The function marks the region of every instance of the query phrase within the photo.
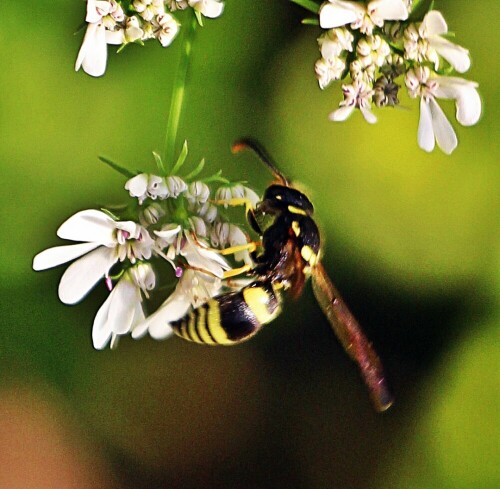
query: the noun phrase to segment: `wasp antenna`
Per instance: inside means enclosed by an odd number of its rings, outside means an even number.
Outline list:
[[[271,158],[263,147],[256,141],[250,138],[243,138],[238,140],[237,140],[232,144],[231,149],[233,153],[238,153],[243,150],[248,149],[252,150],[259,158],[270,170],[274,177],[283,185],[288,186],[290,185],[288,179],[280,172]]]

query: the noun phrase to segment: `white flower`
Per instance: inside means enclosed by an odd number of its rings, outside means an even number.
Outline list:
[[[198,307],[212,298],[220,291],[222,284],[220,279],[200,271],[187,269],[178,282],[174,291],[158,309],[158,310],[141,323],[136,326],[132,331],[132,337],[136,339],[140,338],[148,332],[152,338],[159,340],[166,338],[172,334],[171,323],[185,316],[190,307]]]
[[[165,182],[168,190],[169,197],[173,198],[177,198],[179,195],[187,190],[187,184],[180,177],[176,176],[169,176],[165,178]]]
[[[193,203],[204,204],[209,199],[210,193],[210,188],[204,183],[200,181],[196,181],[191,183],[188,187],[187,191],[185,192],[185,196],[188,200],[188,201]]]
[[[92,337],[95,349],[104,349],[111,339],[111,349],[116,346],[119,336],[127,334],[138,324],[145,320],[145,316],[142,307],[142,290],[145,294],[154,288],[156,279],[153,269],[149,263],[140,263],[125,272],[97,313],[93,324]]]
[[[179,254],[185,258],[189,266],[199,270],[203,270],[216,277],[223,278],[225,271],[231,268],[225,259],[218,253],[209,249],[207,245],[200,240],[196,240],[192,237],[190,232],[186,231],[184,234],[185,240],[182,245]]]
[[[158,198],[163,199],[167,198],[170,194],[165,179],[156,175],[150,175],[145,173],[141,173],[128,180],[125,185],[125,189],[128,190],[131,196],[138,198],[139,204],[142,204],[146,198],[150,198],[154,200]]]
[[[149,260],[152,252],[153,242],[146,230],[136,223],[129,221],[115,221],[105,213],[97,210],[83,210],[72,216],[59,227],[57,234],[60,238],[75,241],[82,241],[82,243],[55,247],[47,249],[36,255],[33,261],[33,269],[38,271],[54,267],[78,258],[64,273],[59,284],[59,296],[62,303],[73,304],[81,300],[100,279],[107,275],[112,266],[117,262],[127,259],[132,263],[144,258]]]
[[[340,56],[345,51],[352,51],[353,48],[352,43],[355,37],[346,28],[342,27],[329,30],[318,38],[318,42],[321,54],[324,59],[334,59]]]
[[[182,10],[186,9],[188,6],[188,1],[186,0],[167,0],[166,3],[169,8],[171,11]]]
[[[323,3],[319,11],[320,27],[329,29],[343,26],[349,24],[354,29],[359,29],[362,33],[371,35],[375,26],[382,27],[385,20],[406,20],[408,17],[408,8],[403,0],[372,0],[366,5],[362,3],[342,0],[328,0],[328,2]]]
[[[133,5],[135,9],[141,16],[145,21],[149,22],[157,15],[164,13],[164,4],[163,0],[134,0]]]
[[[217,0],[188,0],[188,4],[194,9],[198,11],[206,17],[213,18],[219,17],[222,13],[224,9],[224,2]]]
[[[365,68],[371,65],[379,67],[383,65],[391,50],[387,42],[377,35],[373,36],[368,36],[359,40],[356,48],[357,58]]]
[[[88,24],[82,45],[79,51],[75,65],[75,71],[77,71],[82,67],[87,74],[96,77],[102,76],[105,72],[107,59],[107,44],[121,44],[122,35],[117,32],[107,30],[103,21],[107,18],[112,18],[120,19],[123,14],[120,6],[114,2],[88,0],[87,5],[87,13],[86,20]]]
[[[340,79],[345,69],[345,62],[343,59],[336,57],[332,57],[327,59],[321,57],[315,64],[315,71],[318,82],[321,89],[325,89],[332,81]]]
[[[372,88],[363,81],[354,80],[351,85],[343,85],[342,88],[344,96],[344,100],[339,104],[340,108],[330,114],[329,119],[333,121],[344,121],[349,117],[355,108],[359,108],[366,121],[372,124],[378,121],[370,109],[371,105],[370,103],[374,92]]]
[[[167,13],[163,13],[157,16],[157,21],[160,28],[154,33],[164,48],[165,47],[169,46],[177,35],[179,31],[179,25],[173,16]]]
[[[469,126],[477,123],[481,114],[481,100],[477,91],[477,83],[454,77],[431,76],[429,68],[420,66],[408,71],[405,82],[410,94],[414,98],[420,95],[420,118],[418,130],[418,143],[421,148],[429,152],[433,150],[436,142],[445,154],[450,154],[456,147],[458,143],[456,135],[453,128],[435,99],[440,98],[455,100],[457,121],[464,126]]]
[[[419,27],[412,24],[406,29],[404,34],[405,40],[404,45],[406,58],[420,62],[427,60],[433,63],[436,70],[439,66],[439,55],[447,61],[454,69],[460,73],[466,72],[470,67],[470,59],[468,50],[447,40],[440,36],[448,32],[448,28],[445,20],[441,13],[433,10],[427,13]]]

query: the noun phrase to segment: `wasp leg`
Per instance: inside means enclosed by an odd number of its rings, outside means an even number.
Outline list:
[[[260,246],[260,242],[250,242],[248,243],[234,246],[223,249],[213,249],[211,250],[222,255],[229,255],[248,250],[251,253],[255,252],[258,246]]]
[[[224,272],[223,277],[225,279],[239,275],[248,272],[253,269],[251,265],[244,265],[244,266],[234,269],[229,270]]]
[[[252,212],[253,214],[254,208],[254,207],[251,200],[250,200],[246,198],[231,198],[233,199],[221,200],[211,200],[211,203],[218,205],[233,206],[231,207],[238,206],[245,206],[246,212]]]

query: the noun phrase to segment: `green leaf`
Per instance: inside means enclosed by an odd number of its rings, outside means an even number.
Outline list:
[[[415,0],[413,4],[412,10],[410,15],[408,19],[409,22],[416,22],[421,21],[427,12],[433,9],[434,4],[434,0]]]
[[[203,169],[205,165],[205,159],[203,158],[194,170],[183,178],[186,180],[188,180],[192,179],[198,175]]]
[[[186,140],[185,140],[183,144],[183,146],[178,158],[171,172],[170,173],[171,175],[175,175],[183,165],[186,159],[188,152],[188,144]]]
[[[106,164],[119,173],[123,175],[128,178],[131,178],[137,175],[132,172],[118,164],[103,156],[98,156],[99,160]]]
[[[154,151],[152,152],[158,169],[160,173],[164,172],[164,165],[160,155],[156,152]]]
[[[229,184],[230,182],[229,180],[221,176],[223,170],[219,170],[218,172],[211,176],[200,180],[205,183],[220,182],[225,184]]]
[[[200,11],[196,10],[194,10],[195,15],[199,25],[202,27],[203,27],[203,17]]]
[[[319,24],[319,19],[317,18],[304,18],[301,22],[302,24],[307,25],[313,25],[318,26]]]
[[[320,6],[315,2],[311,0],[290,0],[290,1],[299,5],[313,13],[318,14]]]

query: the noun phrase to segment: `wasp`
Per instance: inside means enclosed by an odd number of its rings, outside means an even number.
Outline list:
[[[233,144],[232,150],[236,153],[244,149],[253,150],[274,176],[275,180],[265,191],[263,198],[255,207],[245,198],[216,201],[217,204],[244,205],[249,224],[260,237],[260,242],[224,249],[224,254],[234,253],[245,248],[251,251],[254,267],[247,266],[228,272],[232,275],[246,272],[256,279],[236,292],[227,292],[215,297],[172,324],[175,333],[186,340],[213,345],[226,345],[237,344],[250,338],[280,314],[282,302],[281,291],[287,291],[295,298],[300,296],[307,280],[311,277],[313,291],[319,305],[348,355],[358,364],[362,377],[368,388],[375,408],[380,412],[389,408],[393,401],[380,361],[374,349],[328,276],[320,260],[322,248],[320,232],[313,218],[314,207],[306,195],[292,186],[290,182],[278,169],[264,149],[252,139],[240,139]]]

